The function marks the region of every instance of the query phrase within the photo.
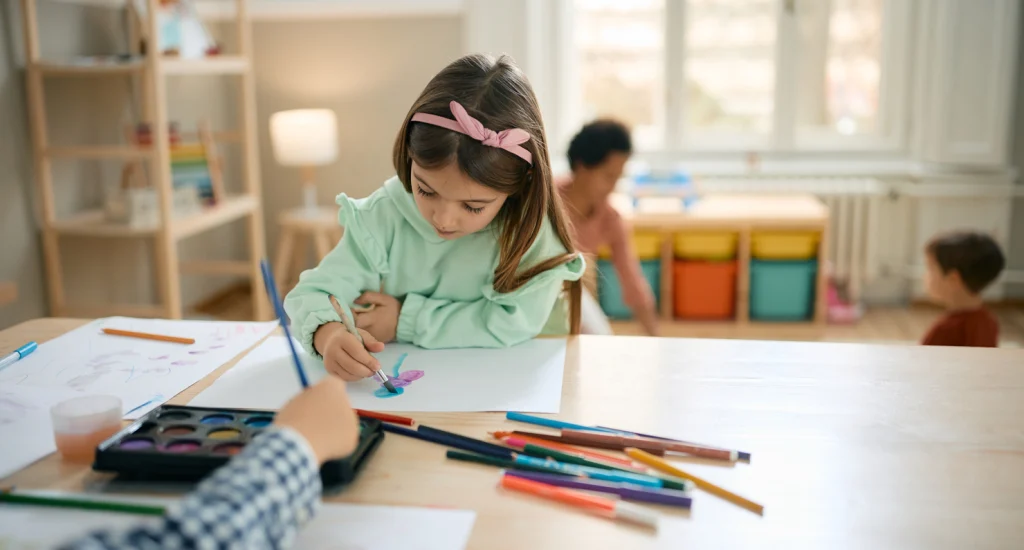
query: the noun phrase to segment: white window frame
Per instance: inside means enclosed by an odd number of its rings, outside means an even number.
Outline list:
[[[879,126],[877,133],[843,136],[823,128],[821,132],[797,127],[799,44],[795,9],[799,9],[800,0],[777,0],[778,18],[775,77],[775,109],[771,131],[767,135],[705,132],[688,135],[684,127],[685,91],[685,0],[666,0],[665,87],[665,148],[638,150],[635,156],[638,160],[651,162],[681,160],[691,153],[736,159],[752,154],[801,156],[902,156],[909,153],[909,102],[912,73],[911,65],[915,31],[915,15],[919,0],[891,0],[884,3],[881,55]],[[555,20],[550,28],[555,70],[552,84],[555,116],[550,119],[549,129],[556,152],[562,152],[582,122],[578,70],[573,49],[572,0],[557,0],[552,10]]]

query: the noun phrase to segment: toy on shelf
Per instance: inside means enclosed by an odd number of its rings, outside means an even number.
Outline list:
[[[204,205],[214,205],[223,200],[224,190],[222,164],[214,143],[213,134],[207,121],[198,123],[197,142],[183,143],[178,123],[168,123],[168,139],[170,146],[172,185],[172,208],[176,218],[197,214],[201,211]],[[145,172],[146,168],[142,161],[133,161],[126,164],[122,172],[120,188],[107,199],[105,206],[106,219],[112,222],[123,223],[131,227],[147,227],[159,224],[159,199],[155,189],[150,186]],[[126,140],[141,148],[153,146],[152,127],[146,123],[140,123],[133,128],[125,128]]]
[[[194,3],[190,0],[161,0],[157,16],[160,33],[160,42],[157,47],[164,56],[194,59],[220,54],[220,46],[214,41],[198,16]],[[147,0],[134,0],[134,11],[138,16],[138,21],[142,37],[145,41],[147,10]]]

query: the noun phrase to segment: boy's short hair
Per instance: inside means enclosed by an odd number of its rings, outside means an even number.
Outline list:
[[[600,119],[587,124],[571,140],[567,153],[570,169],[575,169],[578,162],[587,167],[592,167],[602,163],[612,152],[621,152],[628,155],[632,153],[632,144],[629,130],[623,123],[609,119]]]
[[[998,245],[990,236],[980,232],[958,231],[937,236],[928,243],[925,251],[933,257],[944,274],[953,271],[958,272],[966,288],[974,294],[979,294],[997,278],[1005,266],[1005,258]]]

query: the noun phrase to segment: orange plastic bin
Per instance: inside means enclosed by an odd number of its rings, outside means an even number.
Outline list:
[[[733,318],[735,310],[737,265],[735,261],[722,262],[676,261],[673,266],[674,276],[674,313],[678,318],[716,320]]]

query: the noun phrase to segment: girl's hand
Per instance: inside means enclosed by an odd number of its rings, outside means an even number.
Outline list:
[[[320,326],[314,335],[314,347],[323,357],[326,371],[346,381],[354,381],[369,377],[377,370],[381,368],[379,363],[369,352],[382,352],[385,346],[367,331],[359,330],[363,340],[363,344],[340,323],[332,322]]]
[[[359,329],[364,329],[375,337],[379,342],[393,342],[396,337],[397,326],[402,304],[398,299],[386,294],[374,292],[365,292],[354,302],[358,305],[370,305],[374,306],[371,310],[362,312],[355,311],[356,325]]]
[[[292,428],[304,437],[314,452],[319,463],[350,455],[357,445],[359,432],[357,415],[350,405],[345,382],[336,377],[330,376],[300,393],[286,404],[275,417],[274,424]]]

